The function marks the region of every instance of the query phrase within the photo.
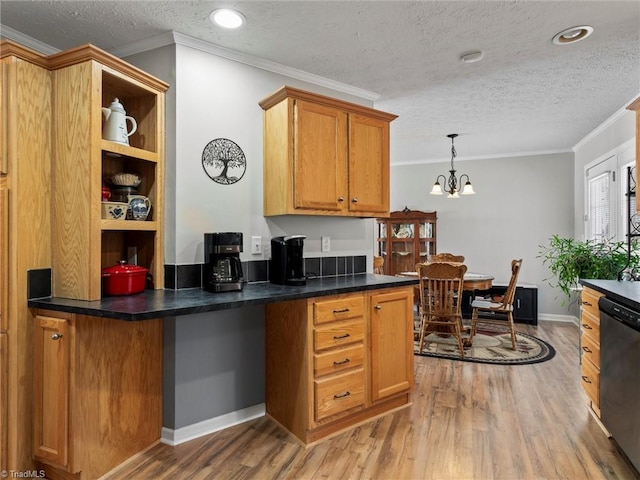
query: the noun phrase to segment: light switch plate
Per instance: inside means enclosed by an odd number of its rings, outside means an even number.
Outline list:
[[[261,236],[252,236],[251,239],[251,254],[254,255],[258,255],[262,253],[261,242]]]
[[[321,239],[321,251],[324,252],[329,252],[330,250],[330,237],[328,236],[322,236]]]

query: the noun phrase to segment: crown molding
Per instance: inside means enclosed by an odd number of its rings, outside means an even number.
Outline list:
[[[115,56],[124,57],[173,44],[181,45],[233,61],[292,78],[337,91],[373,102],[380,98],[380,94],[332,80],[297,69],[264,59],[246,54],[220,46],[176,32],[167,32],[147,39],[132,43],[113,52]]]
[[[0,37],[12,40],[24,46],[37,51],[45,55],[51,55],[60,52],[60,50],[20,32],[10,27],[0,24]]]
[[[621,118],[628,113],[634,113],[627,109],[627,107],[632,104],[637,97],[636,96],[607,119],[601,124],[572,147],[572,150],[575,152],[584,146]]]
[[[456,157],[456,162],[461,161],[468,161],[485,160],[507,158],[512,158],[532,156],[537,156],[561,154],[569,153],[573,154],[575,152],[571,149],[562,149],[558,150],[552,150],[528,152],[520,152],[500,154],[476,156]],[[449,158],[433,159],[427,159],[410,162],[406,161],[398,162],[392,162],[390,167],[405,166],[413,166],[430,164],[450,162],[452,158],[448,157]]]

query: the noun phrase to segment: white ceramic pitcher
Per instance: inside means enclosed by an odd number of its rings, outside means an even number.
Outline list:
[[[127,116],[123,106],[120,102],[118,98],[115,98],[109,108],[104,108],[101,109],[105,119],[103,130],[103,137],[104,139],[129,145],[128,137],[132,135],[137,129],[137,123],[133,117]],[[131,122],[131,130],[127,130],[127,121]]]

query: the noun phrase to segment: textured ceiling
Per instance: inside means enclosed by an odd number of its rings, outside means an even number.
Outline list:
[[[392,163],[409,163],[448,159],[450,144],[447,133],[460,133],[456,143],[458,159],[566,151],[640,94],[640,1],[415,1],[283,1],[275,2],[253,1],[0,1],[0,24],[61,50],[89,42],[114,53],[130,44],[171,30],[233,50],[278,63],[379,94],[375,107],[400,115],[393,124]],[[210,24],[207,17],[214,8],[233,7],[244,13],[248,23],[239,31],[225,31]],[[586,24],[595,27],[592,36],[573,45],[557,46],[551,43],[553,35],[566,28]],[[479,63],[463,64],[458,57],[473,50],[482,50],[485,58]]]

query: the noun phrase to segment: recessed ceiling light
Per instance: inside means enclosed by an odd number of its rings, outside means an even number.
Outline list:
[[[564,45],[577,42],[589,36],[593,31],[593,27],[585,25],[583,26],[578,26],[570,28],[560,32],[553,37],[553,43],[557,45]]]
[[[234,29],[241,27],[245,22],[245,17],[238,12],[230,9],[218,9],[211,12],[210,17],[211,22],[215,24],[224,28]]]
[[[464,63],[474,63],[479,61],[483,58],[483,54],[484,55],[482,51],[474,51],[476,52],[472,52],[465,54],[463,54],[460,58],[460,60]]]

